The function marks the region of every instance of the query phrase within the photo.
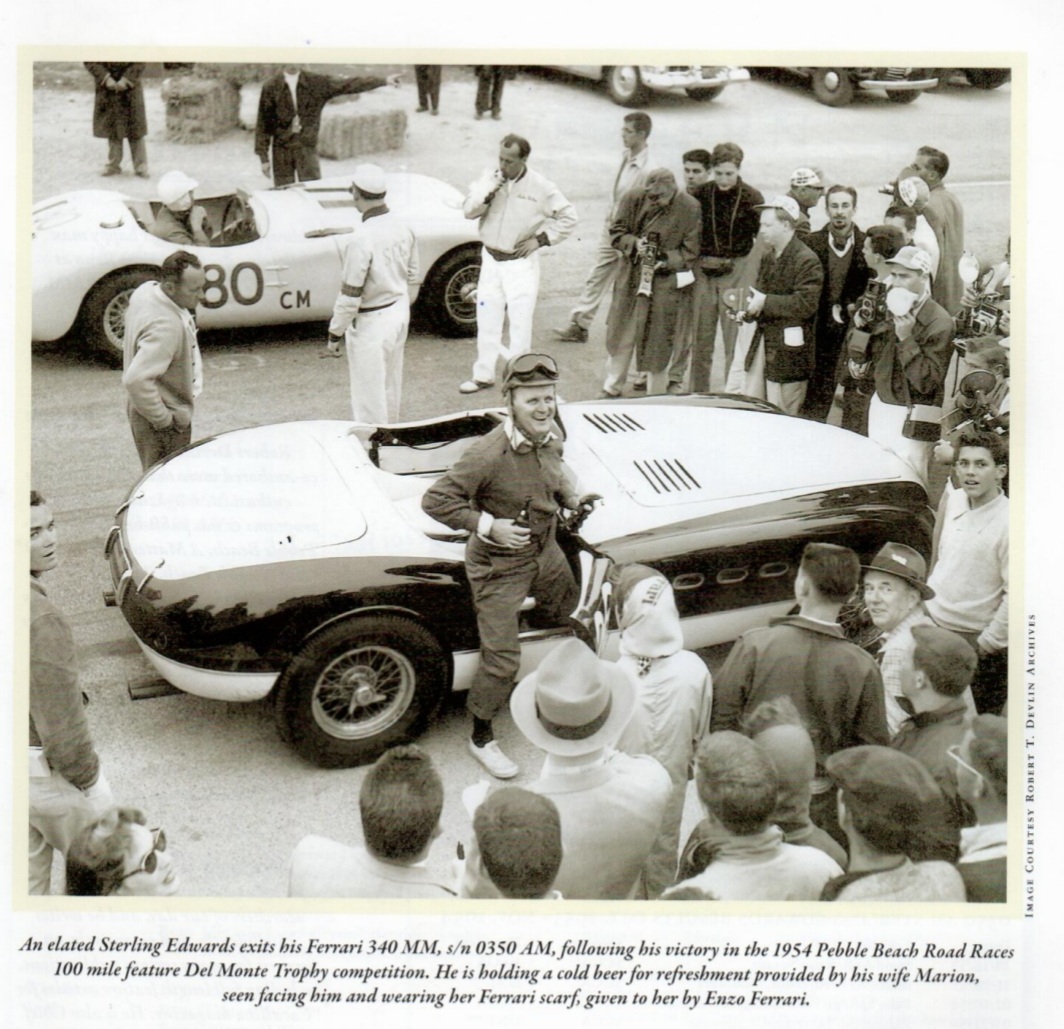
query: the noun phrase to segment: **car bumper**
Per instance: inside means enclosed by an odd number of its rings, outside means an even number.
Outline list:
[[[749,80],[750,72],[744,68],[707,66],[677,69],[649,67],[641,67],[640,71],[644,84],[652,89],[660,91],[684,90],[692,88],[710,88],[736,82]]]
[[[862,79],[857,82],[858,88],[862,90],[888,90],[894,92],[926,91],[935,88],[938,84],[938,78],[928,78],[916,80],[898,79]]]
[[[276,672],[249,673],[216,671],[190,666],[177,662],[158,653],[138,638],[137,642],[149,662],[158,673],[171,684],[184,692],[209,699],[230,702],[250,702],[262,699],[270,693],[278,677]]]

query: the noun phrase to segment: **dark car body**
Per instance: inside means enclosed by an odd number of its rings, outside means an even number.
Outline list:
[[[307,758],[325,766],[358,764],[422,727],[446,691],[467,687],[477,664],[478,635],[463,559],[464,537],[423,515],[421,494],[471,443],[500,423],[502,412],[484,411],[376,429],[368,453],[346,422],[300,422],[244,429],[203,440],[149,470],[119,510],[107,547],[116,601],[149,660],[166,679],[185,691],[231,701],[274,697],[281,733]],[[689,649],[724,643],[789,608],[801,549],[812,539],[849,545],[866,561],[889,539],[930,552],[931,522],[924,490],[897,458],[855,433],[785,416],[764,403],[729,396],[563,404],[559,414],[566,433],[566,458],[584,488],[605,498],[577,534],[560,534],[576,573],[587,580],[596,562],[652,564],[672,582]],[[537,626],[533,609],[522,634],[522,673],[529,671],[574,625]]]

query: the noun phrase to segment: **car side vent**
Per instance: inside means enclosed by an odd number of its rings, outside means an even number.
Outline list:
[[[660,494],[684,492],[690,492],[700,489],[701,485],[679,460],[673,459],[653,459],[651,460],[637,460],[633,462],[636,468],[643,476],[656,493]]]
[[[645,427],[629,414],[586,413],[582,416],[592,425],[604,434],[608,434],[645,431]]]

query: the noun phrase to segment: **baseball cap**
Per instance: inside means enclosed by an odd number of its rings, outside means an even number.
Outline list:
[[[772,198],[764,203],[755,206],[756,210],[769,209],[775,209],[785,211],[796,223],[801,217],[801,210],[799,205],[796,200],[791,197],[781,195]]]
[[[802,167],[797,169],[792,173],[790,181],[791,186],[798,186],[823,187],[822,175],[818,168],[806,167]]]
[[[915,246],[907,246],[901,248],[895,256],[887,261],[887,265],[897,265],[912,270],[921,272],[926,275],[930,275],[932,270],[931,259],[927,252]]]

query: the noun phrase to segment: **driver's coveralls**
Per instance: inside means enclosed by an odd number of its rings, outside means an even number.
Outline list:
[[[580,506],[571,475],[562,461],[562,442],[551,433],[543,444],[533,445],[507,420],[470,447],[454,467],[425,493],[421,506],[428,515],[453,529],[471,532],[465,555],[465,566],[476,610],[480,644],[480,664],[467,698],[467,709],[477,718],[489,720],[507,703],[520,664],[519,611],[526,597],[533,596],[544,624],[561,625],[577,604],[578,592],[571,568],[555,538],[559,506],[575,510]],[[529,497],[530,544],[518,549],[503,548],[488,539],[492,518],[516,518]]]

